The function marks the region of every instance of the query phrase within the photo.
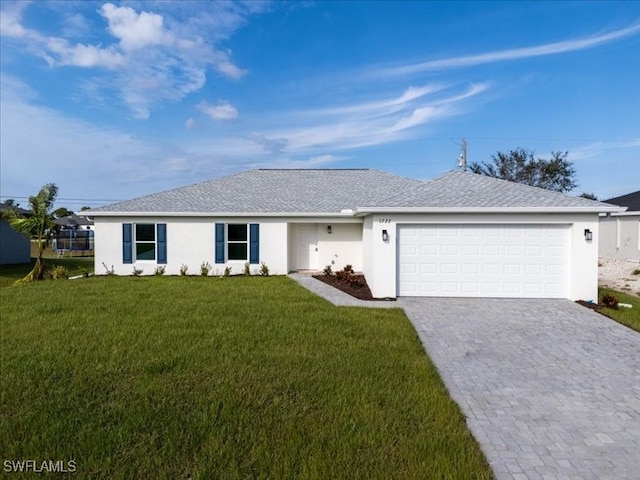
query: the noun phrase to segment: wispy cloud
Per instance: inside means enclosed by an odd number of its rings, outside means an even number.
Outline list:
[[[627,27],[609,32],[582,38],[563,41],[528,47],[495,51],[478,54],[442,59],[389,67],[383,67],[375,69],[370,72],[371,76],[389,77],[409,75],[422,72],[464,67],[536,57],[552,55],[588,49],[592,48],[640,33],[640,22],[636,22]]]
[[[610,161],[614,161],[613,157],[628,158],[629,155],[634,156],[640,163],[640,138],[622,141],[601,141],[593,142],[570,149],[569,154],[570,161],[579,161],[594,158],[602,158],[603,155],[607,154],[612,157]]]
[[[238,80],[247,72],[232,62],[230,52],[219,48],[210,39],[224,39],[245,22],[247,17],[260,9],[246,8],[227,2],[210,3],[199,9],[183,9],[178,5],[160,3],[144,4],[143,9],[152,8],[157,11],[136,10],[131,7],[105,3],[98,11],[107,27],[112,43],[104,44],[73,42],[63,36],[46,35],[24,24],[23,15],[29,4],[20,2],[3,5],[0,15],[0,35],[23,43],[28,52],[42,58],[52,67],[72,67],[103,70],[93,89],[114,89],[136,118],[147,119],[156,103],[164,101],[177,101],[202,88],[206,82],[208,69],[212,68],[227,78]],[[77,15],[72,20],[72,27],[82,25],[82,17]],[[59,34],[73,36],[67,27]],[[77,34],[82,28],[72,29]]]
[[[251,133],[248,139],[262,146],[267,152],[298,153],[322,149],[333,151],[384,144],[408,138],[421,126],[462,112],[467,107],[465,101],[477,96],[486,91],[491,86],[487,83],[473,84],[460,92],[441,95],[446,91],[454,90],[453,87],[438,86],[437,88],[424,87],[408,90],[398,97],[321,110],[324,115],[320,119],[316,110],[298,112],[293,115],[300,125],[292,128]],[[427,99],[423,97],[438,92],[439,96]]]
[[[233,120],[238,118],[239,114],[236,108],[226,100],[220,100],[216,106],[211,105],[204,101],[200,102],[197,108],[211,118],[218,121]]]

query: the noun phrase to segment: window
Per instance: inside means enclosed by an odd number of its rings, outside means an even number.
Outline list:
[[[135,256],[136,260],[155,260],[156,245],[155,224],[135,224]]]
[[[167,264],[167,223],[149,224],[142,224],[122,223],[122,244],[123,264],[131,264],[135,261],[156,260],[158,264]],[[89,235],[93,238],[92,230]]]
[[[246,261],[248,258],[248,229],[246,224],[228,224],[227,227],[227,256],[228,260],[242,260]]]
[[[247,261],[252,264],[260,264],[260,256],[259,247],[260,243],[259,230],[260,225],[255,223],[249,224],[233,224],[215,223],[215,241],[214,256],[216,264],[223,264],[227,261]]]

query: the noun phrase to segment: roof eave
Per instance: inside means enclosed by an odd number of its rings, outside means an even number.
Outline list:
[[[358,207],[355,211],[356,215],[379,213],[616,213],[624,211],[625,207],[593,207],[588,207]]]
[[[142,212],[138,211],[132,212],[104,211],[87,212],[87,215],[93,217],[320,217],[324,218],[331,217],[353,217],[355,213],[351,210],[344,210],[340,212]]]

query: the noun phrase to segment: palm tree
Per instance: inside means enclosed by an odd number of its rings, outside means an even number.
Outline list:
[[[45,246],[53,232],[55,225],[51,211],[58,192],[58,188],[54,183],[50,183],[43,186],[40,190],[37,195],[29,197],[29,203],[32,214],[28,217],[19,217],[14,213],[8,221],[15,230],[31,238],[36,239],[37,243],[38,252],[35,264],[32,270],[22,279],[15,283],[24,283],[36,281],[42,279],[44,275],[44,267],[43,254]]]

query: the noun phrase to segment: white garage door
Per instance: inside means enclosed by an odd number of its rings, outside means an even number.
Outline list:
[[[555,225],[398,225],[398,295],[405,296],[492,297],[564,298],[568,296],[569,226]]]

